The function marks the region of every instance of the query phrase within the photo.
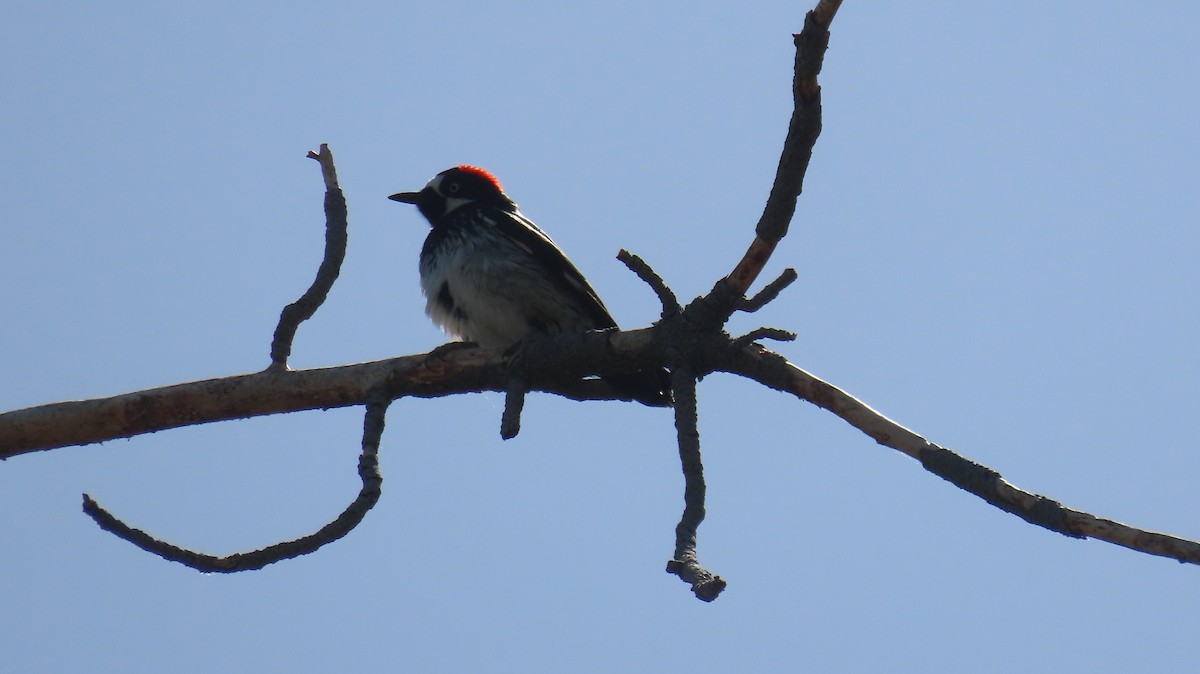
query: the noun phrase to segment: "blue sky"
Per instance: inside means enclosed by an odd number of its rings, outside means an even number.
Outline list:
[[[731,583],[716,604],[701,604],[664,568],[682,498],[670,416],[659,410],[531,396],[518,439],[499,441],[499,395],[400,401],[392,407],[381,455],[385,495],[360,529],[319,553],[253,573],[210,577],[148,555],[98,530],[78,509],[85,490],[132,524],[184,545],[224,555],[316,530],[353,499],[360,410],[318,412],[206,426],[19,457],[0,465],[0,654],[19,672],[402,671],[1170,671],[1194,664],[1200,570],[1093,541],[1077,542],[1035,528],[966,495],[818,409],[726,376],[711,375],[699,387],[710,513],[700,532],[701,560]],[[320,172],[304,151],[329,141],[350,206],[350,247],[341,281],[296,339],[292,367],[327,366],[427,351],[444,340],[423,314],[414,261],[427,228],[416,212],[384,198],[459,162],[487,166],[589,277],[623,327],[645,326],[658,314],[654,296],[613,258],[622,246],[646,258],[685,299],[707,291],[744,251],[769,187],[790,108],[791,34],[800,28],[806,3],[350,3],[162,4],[13,3],[0,10],[0,122],[5,130],[0,233],[0,409],[101,396],[264,368],[277,312],[309,283],[323,245]],[[928,438],[999,470],[1013,483],[1098,515],[1193,538],[1200,537],[1196,508],[1200,242],[1196,3],[953,3],[848,3],[837,18],[822,80],[826,118],[793,227],[765,274],[796,266],[801,280],[765,312],[734,318],[733,332],[768,324],[800,333],[782,353]]]

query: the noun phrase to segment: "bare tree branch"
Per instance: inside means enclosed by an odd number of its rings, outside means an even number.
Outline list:
[[[155,538],[126,524],[103,508],[85,493],[83,497],[83,510],[102,528],[158,556],[207,572],[229,572],[258,569],[280,560],[310,553],[345,535],[356,526],[379,498],[381,482],[377,456],[386,410],[392,401],[380,384],[370,389],[367,396],[362,447],[358,471],[363,485],[357,498],[333,521],[315,533],[298,539],[282,542],[256,551],[219,557],[182,548]],[[300,299],[284,308],[275,332],[271,348],[272,363],[268,372],[284,372],[298,324],[311,317],[322,304],[339,274],[346,250],[348,225],[345,199],[338,185],[333,157],[327,144],[321,144],[319,154],[311,151],[307,155],[320,163],[325,186],[326,238],[325,252],[314,281]]]
[[[820,88],[817,79],[829,41],[829,28],[842,0],[821,0],[806,16],[804,29],[793,37],[796,49],[793,88],[794,108],[775,177],[766,206],[756,228],[756,239],[727,279],[740,296],[748,290],[773,252],[776,245],[787,233],[803,183],[813,148],[822,128]]]
[[[131,527],[109,513],[87,494],[83,494],[83,510],[102,528],[148,552],[204,572],[230,573],[260,569],[272,563],[314,552],[325,545],[343,537],[359,524],[380,497],[382,477],[378,469],[378,453],[387,409],[391,401],[386,392],[376,388],[372,393],[366,407],[362,445],[358,468],[362,486],[356,498],[337,518],[314,533],[297,539],[281,542],[258,550],[219,557],[186,549],[155,538],[143,531]]]
[[[664,317],[681,312],[681,307],[675,294],[665,283],[661,277],[640,257],[623,249],[617,254],[617,259],[622,262],[642,280],[653,289],[663,307],[661,315]]]
[[[699,563],[697,553],[697,530],[705,515],[705,496],[706,492],[699,438],[696,389],[696,377],[683,359],[674,354],[671,369],[673,391],[675,402],[675,421],[680,458],[685,480],[684,510],[676,529],[675,551],[672,559],[667,563],[666,570],[690,584],[696,597],[707,602],[715,600],[727,585],[725,580],[702,567]]]
[[[766,327],[760,327],[734,339],[732,343],[736,346],[744,346],[759,340],[768,339],[779,341],[794,341],[797,337],[796,333],[776,328]]]
[[[505,440],[512,439],[519,433],[521,422],[521,415],[524,406],[526,390],[523,380],[515,376],[510,378],[506,387],[505,406],[502,414],[501,427],[501,438]]]
[[[340,191],[340,187],[337,176],[332,154],[326,142],[319,145],[319,151],[317,152],[310,150],[306,153],[307,158],[313,159],[319,162],[321,169],[323,181],[327,192],[332,191]]]
[[[765,265],[778,242],[786,235],[821,126],[820,90],[817,79],[829,41],[828,28],[841,0],[822,0],[806,17],[802,32],[793,36],[796,50],[793,90],[794,107],[773,185],[750,248],[729,276],[717,283],[709,294],[694,301],[680,313],[668,311],[668,297],[673,303],[674,295],[640,259],[624,261],[656,290],[664,305],[662,327],[676,339],[667,340],[673,388],[676,393],[676,420],[680,456],[685,476],[685,509],[676,534],[676,555],[666,568],[690,584],[697,597],[707,602],[716,599],[727,582],[701,567],[696,560],[696,530],[704,516],[705,487],[695,415],[695,377],[705,374],[706,347],[711,346],[717,334],[728,340],[722,328],[736,309],[755,311],[778,295],[795,278],[795,270],[788,270],[751,301],[744,296]],[[735,347],[761,336],[779,337],[790,333],[763,328],[731,343]]]
[[[309,151],[308,156],[320,162],[325,185],[326,245],[323,258],[313,282],[300,298],[283,309],[273,337],[270,354],[273,369],[286,369],[296,331],[300,323],[312,317],[324,301],[340,273],[347,246],[348,233],[346,200],[338,184],[332,154],[327,144],[321,144],[319,154]]]
[[[793,268],[787,268],[773,281],[766,286],[753,297],[740,300],[736,306],[736,310],[752,313],[757,311],[778,297],[781,292],[798,279],[798,273]]]
[[[1073,538],[1094,538],[1142,552],[1200,565],[1200,542],[1141,529],[1069,508],[1050,498],[1022,490],[1006,481],[997,471],[969,460],[946,448],[937,445],[886,417],[837,387],[821,380],[788,362],[781,356],[763,349],[747,346],[731,360],[726,371],[753,379],[771,388],[795,395],[835,414],[882,445],[895,449],[919,461],[927,470],[991,504],[1028,522]]]
[[[46,404],[0,414],[0,459],[60,447],[89,444],[191,425],[299,411],[336,408],[366,404],[370,388],[384,381],[394,381],[394,396],[435,397],[471,392],[506,390],[508,378],[503,350],[468,347],[434,355],[421,354],[335,367],[300,370],[273,370],[185,383],[97,399]],[[613,400],[621,398],[601,381],[567,381],[571,377],[582,378],[604,368],[627,369],[631,359],[654,360],[646,355],[652,336],[650,329],[620,332],[565,335],[546,341],[547,353],[538,354],[536,379],[529,381],[530,390],[546,391],[577,400]]]

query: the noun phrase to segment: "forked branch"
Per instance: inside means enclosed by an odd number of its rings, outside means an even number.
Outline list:
[[[344,536],[361,522],[366,513],[378,501],[382,479],[378,469],[378,449],[384,427],[384,417],[392,399],[380,384],[367,392],[364,430],[358,470],[362,485],[358,496],[337,518],[316,532],[298,539],[281,542],[255,551],[219,557],[176,546],[132,527],[110,513],[85,493],[83,497],[83,509],[100,527],[137,546],[170,561],[175,561],[205,572],[233,572],[259,569],[271,563],[313,552],[323,546]],[[272,363],[267,372],[285,371],[293,339],[300,323],[310,318],[323,303],[339,274],[345,255],[348,231],[346,202],[338,184],[332,154],[327,145],[322,143],[319,153],[310,151],[307,155],[320,163],[325,188],[326,240],[325,252],[314,281],[300,299],[286,306],[281,314],[271,346]]]

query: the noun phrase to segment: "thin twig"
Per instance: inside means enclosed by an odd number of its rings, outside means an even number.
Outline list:
[[[312,317],[325,300],[332,286],[338,277],[346,253],[348,233],[346,200],[338,185],[332,154],[327,145],[322,143],[319,153],[309,152],[308,156],[320,162],[326,189],[324,208],[326,216],[326,242],[324,255],[312,284],[298,300],[286,306],[281,313],[271,345],[271,367],[275,369],[286,369],[294,338],[300,323]]]
[[[752,313],[757,311],[778,297],[781,292],[797,280],[799,274],[792,268],[787,268],[774,280],[753,297],[740,299],[735,309],[743,312]]]
[[[652,288],[658,297],[663,308],[662,313],[664,317],[680,311],[681,307],[674,292],[668,287],[660,276],[640,257],[623,249],[617,254],[617,259],[622,262],[642,280]]]
[[[794,341],[797,337],[796,333],[777,328],[765,327],[760,327],[732,340],[732,346],[736,348],[740,348],[746,345],[762,339],[768,339],[785,342]]]
[[[384,392],[377,390],[366,407],[362,445],[358,468],[362,486],[357,497],[337,518],[314,533],[297,539],[281,542],[258,550],[219,557],[186,549],[155,538],[141,530],[132,528],[103,508],[87,494],[83,494],[83,510],[103,529],[145,550],[170,561],[175,561],[203,572],[229,573],[260,569],[269,564],[314,552],[325,545],[343,537],[356,527],[378,500],[381,492],[382,477],[378,469],[378,450],[384,426],[386,411],[392,399]]]

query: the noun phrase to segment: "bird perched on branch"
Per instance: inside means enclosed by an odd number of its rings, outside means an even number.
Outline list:
[[[453,336],[486,347],[509,346],[527,336],[615,328],[616,323],[593,288],[559,248],[539,227],[523,215],[492,174],[478,167],[463,165],[438,173],[421,191],[392,194],[390,200],[416,205],[432,227],[420,253],[420,280],[427,302],[426,311],[433,321]],[[604,377],[617,393],[652,407],[672,405],[668,371],[660,368]]]

